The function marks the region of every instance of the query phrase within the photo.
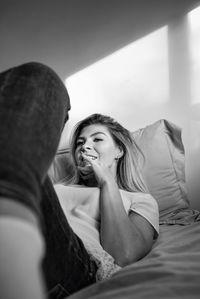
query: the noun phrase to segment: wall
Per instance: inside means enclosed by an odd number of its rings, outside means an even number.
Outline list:
[[[184,14],[199,4],[199,0],[140,0],[142,1],[134,0],[65,0],[1,0],[0,5],[0,69],[2,70],[17,64],[29,61],[39,61],[47,64],[53,67],[60,76],[64,79],[69,76],[116,51],[138,39],[163,26],[178,15]]]

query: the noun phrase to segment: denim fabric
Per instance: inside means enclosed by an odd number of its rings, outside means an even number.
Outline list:
[[[40,187],[46,175],[48,169],[56,152],[64,122],[68,116],[68,110],[70,106],[68,94],[64,85],[57,75],[49,68],[41,64],[35,63],[28,63],[8,70],[0,74],[0,195],[16,198],[36,211],[38,211],[40,195]]]
[[[33,62],[24,64],[6,71],[0,74],[0,197],[11,198],[25,205],[33,211],[37,216],[39,221],[46,245],[46,252],[42,266],[47,287],[50,291],[49,298],[61,298],[95,281],[95,275],[96,269],[83,245],[82,241],[74,234],[68,223],[66,218],[63,213],[50,179],[47,176],[47,172],[56,152],[63,127],[68,118],[68,112],[70,105],[68,94],[64,84],[53,70],[42,64]]]

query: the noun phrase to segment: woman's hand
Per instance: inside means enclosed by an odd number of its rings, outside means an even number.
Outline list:
[[[82,153],[82,156],[85,162],[86,162],[85,166],[79,166],[78,168],[81,172],[84,175],[88,177],[91,176],[92,172],[94,174],[98,184],[100,187],[106,182],[110,180],[114,180],[114,178],[111,171],[111,166],[108,166],[104,164],[97,158],[94,159],[92,156],[87,155],[84,153]]]

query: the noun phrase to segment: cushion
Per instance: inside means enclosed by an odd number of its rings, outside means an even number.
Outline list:
[[[158,203],[160,215],[160,220],[168,219],[173,212],[183,208],[187,208],[189,206],[189,202],[186,189],[185,174],[185,160],[184,149],[181,137],[181,129],[174,124],[166,120],[162,119],[137,131],[132,133],[133,137],[143,152],[145,160],[140,162],[140,168],[149,191]]]
[[[181,134],[181,129],[174,124],[166,120],[162,119],[152,124],[131,133],[134,139],[141,149],[144,155],[144,159],[140,159],[139,162],[140,168],[149,191],[158,203],[160,215],[160,220],[167,220],[173,212],[183,208],[187,208],[189,205],[186,189],[185,176],[184,148],[182,143]],[[74,170],[70,155],[70,149],[64,149],[58,151],[49,171],[50,177],[54,183],[60,182],[64,178],[70,178],[72,175]]]

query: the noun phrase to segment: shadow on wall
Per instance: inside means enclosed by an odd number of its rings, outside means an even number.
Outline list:
[[[72,107],[68,127],[70,128],[81,119],[95,112],[111,115],[119,121],[130,130],[134,130],[141,126],[165,116],[166,105],[169,104],[168,60],[167,37],[167,27],[164,27],[145,37],[129,45],[75,74],[66,80],[66,85],[71,99]]]

